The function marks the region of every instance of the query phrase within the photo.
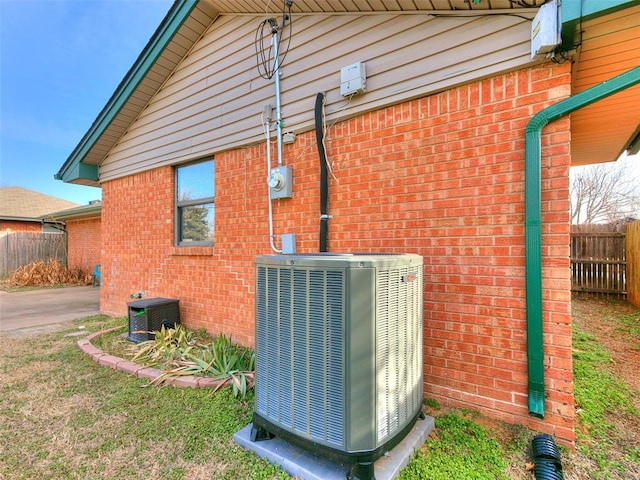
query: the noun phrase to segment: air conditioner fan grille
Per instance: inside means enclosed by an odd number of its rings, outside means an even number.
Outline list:
[[[257,305],[256,410],[265,415],[272,421],[307,438],[343,448],[345,443],[344,416],[344,270],[336,271],[258,267],[257,274],[258,301]]]

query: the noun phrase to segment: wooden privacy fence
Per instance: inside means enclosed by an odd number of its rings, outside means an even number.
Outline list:
[[[45,262],[50,259],[57,259],[62,263],[66,265],[67,257],[66,238],[66,234],[62,233],[5,232],[0,233],[0,278],[5,278],[11,272],[24,265],[34,262],[43,261]]]
[[[609,294],[625,295],[627,291],[625,231],[624,225],[571,225],[571,253],[572,291]]]

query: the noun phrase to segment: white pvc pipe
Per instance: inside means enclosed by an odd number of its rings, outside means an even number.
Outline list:
[[[276,253],[280,254],[283,251],[276,247],[274,242],[273,223],[273,219],[272,202],[270,195],[269,187],[267,184],[268,215],[269,235],[269,241],[271,249]],[[271,171],[271,165],[270,130],[269,121],[263,118],[263,124],[265,129],[266,147],[267,179]]]

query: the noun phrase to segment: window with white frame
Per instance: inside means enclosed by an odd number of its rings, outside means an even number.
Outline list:
[[[176,234],[175,243],[182,246],[193,245],[213,245],[214,231],[214,217],[215,177],[213,160],[207,160],[176,167],[176,201],[175,230]]]

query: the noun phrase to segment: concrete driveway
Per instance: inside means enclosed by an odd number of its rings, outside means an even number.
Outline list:
[[[36,290],[10,293],[0,291],[0,331],[8,332],[29,331],[34,333],[44,331],[50,331],[69,326],[64,324],[78,318],[99,314],[99,296],[100,288],[88,286]]]

